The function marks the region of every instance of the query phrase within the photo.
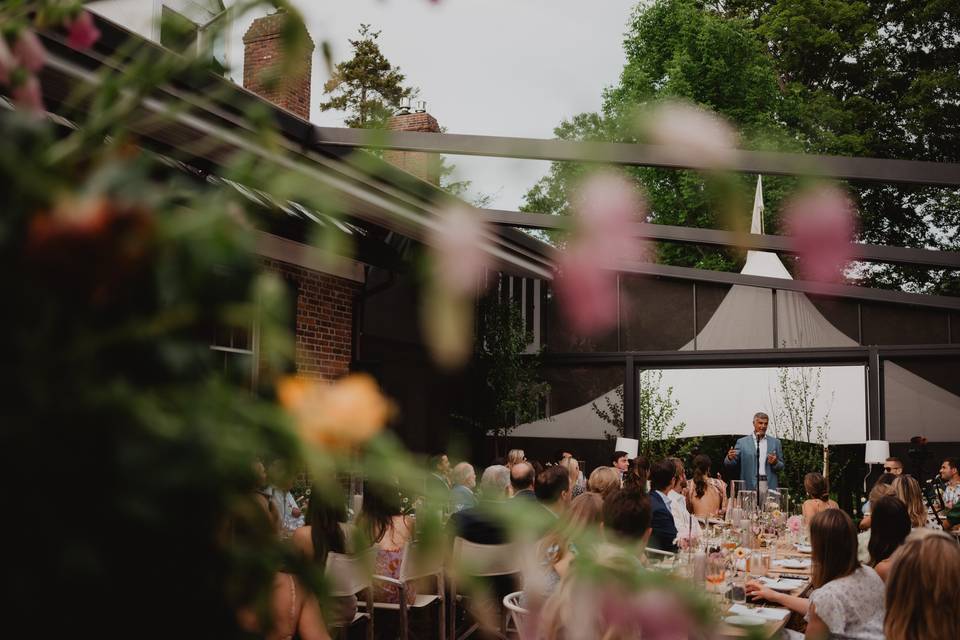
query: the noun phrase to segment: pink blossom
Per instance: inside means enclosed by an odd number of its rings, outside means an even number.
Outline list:
[[[712,168],[719,168],[729,165],[735,156],[738,139],[737,133],[727,120],[716,114],[691,103],[680,101],[667,101],[660,104],[649,113],[641,126],[648,131],[651,142],[670,148],[679,161],[691,164],[702,165]]]
[[[434,270],[439,284],[453,293],[464,295],[473,293],[490,261],[488,254],[482,248],[481,238],[486,234],[485,224],[477,212],[463,205],[454,205],[443,211],[436,227],[431,234],[431,241],[435,258]]]
[[[16,41],[14,45],[14,53],[21,66],[34,73],[38,72],[44,65],[46,61],[46,52],[39,39],[33,31],[29,29],[22,29],[19,33]]]
[[[787,526],[788,530],[792,533],[799,533],[802,527],[802,519],[799,515],[794,515],[787,519]]]
[[[66,25],[69,31],[68,40],[69,45],[75,49],[84,50],[90,48],[99,38],[101,34],[95,25],[90,13],[86,11],[81,11],[75,18],[67,22]]]
[[[577,191],[573,199],[574,212],[576,216],[577,242],[591,245],[598,258],[605,258],[614,262],[636,258],[642,245],[633,235],[633,225],[643,219],[645,203],[635,185],[622,175],[609,172],[600,172],[588,178]]]
[[[806,279],[823,282],[836,282],[842,280],[842,273],[851,257],[851,243],[854,239],[856,230],[856,209],[848,195],[838,187],[821,186],[806,191],[794,197],[785,207],[784,216],[786,230],[793,238],[794,248],[800,259],[801,275]]]
[[[616,630],[620,636],[641,637],[645,640],[679,640],[688,638],[696,627],[695,623],[683,602],[675,595],[663,590],[647,590],[636,594],[608,589],[601,600],[600,625],[605,632]]]
[[[573,330],[579,333],[594,335],[613,328],[617,322],[617,281],[616,272],[605,268],[590,247],[582,248],[572,247],[561,255],[555,277],[555,289],[564,314]]]
[[[590,335],[600,333],[614,327],[617,321],[617,282],[615,269],[623,262],[645,259],[648,252],[647,243],[635,235],[634,225],[643,219],[645,203],[634,185],[622,175],[602,171],[592,176],[583,183],[572,199],[575,219],[575,230],[566,250],[559,260],[555,287],[561,308],[574,331]]]
[[[16,68],[17,63],[4,37],[0,33],[0,83],[5,84],[9,84],[10,78],[10,73]]]
[[[43,101],[39,82],[36,77],[32,75],[28,75],[24,80],[16,85],[11,92],[15,103],[29,112],[37,113],[41,113],[46,110]]]

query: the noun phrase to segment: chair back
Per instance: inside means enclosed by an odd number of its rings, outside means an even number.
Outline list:
[[[439,575],[443,571],[444,561],[444,556],[441,551],[434,549],[428,549],[419,543],[409,542],[405,547],[399,572],[399,580],[406,582],[426,577]]]
[[[520,572],[522,555],[520,545],[516,543],[508,543],[496,545],[477,544],[458,537],[454,540],[453,565],[454,569],[462,574],[477,577],[485,577],[516,574]]]
[[[518,635],[522,633],[524,620],[526,616],[529,612],[525,608],[521,607],[519,603],[523,593],[521,590],[507,595],[503,598],[503,605],[508,612],[514,628],[510,629],[507,625],[507,631],[516,631]]]
[[[328,553],[326,562],[325,573],[329,581],[330,589],[329,595],[333,597],[344,597],[354,595],[372,586],[372,557],[373,549],[356,554],[345,554],[333,552]]]

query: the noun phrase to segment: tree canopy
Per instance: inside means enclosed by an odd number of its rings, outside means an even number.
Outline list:
[[[746,148],[956,162],[960,149],[960,17],[947,0],[909,0],[905,2],[814,0],[699,2],[692,0],[660,0],[635,7],[623,42],[627,60],[617,84],[605,90],[601,112],[578,114],[558,125],[554,134],[561,139],[642,142],[635,125],[637,108],[665,98],[684,98],[718,112],[739,128]],[[960,191],[899,185],[851,184],[860,208],[860,238],[869,243],[956,249]],[[627,168],[648,192],[651,222],[729,229],[745,223],[754,176],[740,176],[734,183],[718,184],[695,172]],[[522,210],[562,214],[568,211],[567,194],[586,166],[554,162],[548,175],[528,190]],[[957,287],[955,275],[885,266],[866,270],[863,278],[878,286],[909,286],[945,292]],[[737,267],[739,255],[718,250],[663,245],[659,249],[660,262],[725,270]],[[778,232],[780,202],[794,180],[765,177],[766,229]],[[738,190],[741,200],[738,216],[725,215],[717,197]]]

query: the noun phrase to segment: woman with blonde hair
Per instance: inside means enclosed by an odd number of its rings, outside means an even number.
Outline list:
[[[588,491],[599,494],[604,500],[614,492],[620,489],[621,485],[620,475],[614,467],[597,467],[590,475],[587,484]]]
[[[836,502],[829,498],[829,490],[827,481],[821,473],[817,472],[810,472],[805,475],[804,480],[804,489],[808,496],[802,506],[802,515],[808,523],[814,515],[826,509],[835,508],[839,508]]]
[[[919,483],[912,477],[908,475],[901,475],[896,478],[892,485],[896,496],[906,505],[911,522],[912,528],[923,528],[927,526],[928,522],[926,510],[924,505]]]
[[[886,587],[886,612],[884,632],[888,640],[937,640],[949,638],[960,638],[960,616],[956,615],[957,604],[960,600],[960,545],[946,533],[933,531],[915,531],[894,555]]]
[[[507,457],[507,461],[505,466],[512,469],[513,466],[522,462],[526,460],[525,452],[521,449],[511,449],[508,453]]]
[[[571,456],[562,459],[558,464],[568,470],[572,498],[576,498],[585,492],[585,486],[580,469],[579,462]]]
[[[603,500],[597,493],[584,493],[572,501],[560,520],[540,541],[537,546],[537,557],[539,566],[535,576],[529,576],[524,591],[535,589],[545,598],[554,592],[562,578],[568,573],[570,565],[577,555],[576,542],[590,526],[598,526],[602,520]]]

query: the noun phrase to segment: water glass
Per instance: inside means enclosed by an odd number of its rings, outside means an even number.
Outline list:
[[[714,592],[723,593],[726,581],[727,565],[726,559],[720,553],[711,553],[707,560],[706,581],[708,590]]]
[[[759,577],[764,577],[769,574],[771,566],[771,555],[769,550],[756,549],[749,555],[747,571],[752,575]]]
[[[730,599],[734,603],[746,604],[746,584],[747,580],[746,576],[746,572],[733,570],[731,577]]]

